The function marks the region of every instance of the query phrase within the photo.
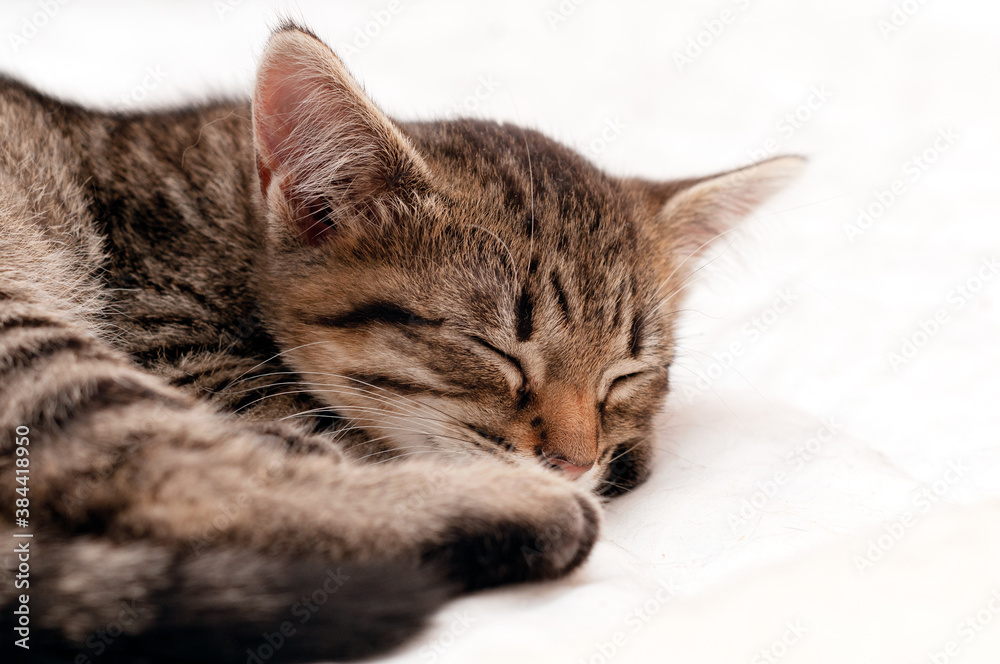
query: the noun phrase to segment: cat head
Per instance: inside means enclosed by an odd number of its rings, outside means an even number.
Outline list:
[[[290,25],[274,33],[261,61],[253,102],[255,144],[263,213],[269,220],[261,280],[263,299],[286,358],[318,396],[366,434],[370,451],[389,456],[424,452],[488,454],[514,461],[543,464],[606,495],[628,490],[646,477],[652,446],[651,422],[668,390],[678,298],[700,252],[789,180],[801,168],[801,159],[786,156],[720,175],[683,181],[657,182],[606,175],[580,155],[534,131],[506,124],[470,120],[412,123],[391,121],[367,96],[330,49],[305,30]]]

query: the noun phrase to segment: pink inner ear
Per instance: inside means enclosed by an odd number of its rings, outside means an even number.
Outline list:
[[[316,245],[332,238],[334,229],[324,220],[328,213],[322,199],[307,200],[299,190],[295,170],[306,166],[301,161],[307,153],[308,123],[317,119],[307,111],[322,102],[322,83],[293,62],[291,66],[285,63],[272,64],[260,71],[254,109],[254,118],[257,135],[257,165],[262,193],[265,197],[276,171],[287,170],[287,179],[281,184],[281,193],[291,207],[300,238],[307,243]]]
[[[301,141],[303,137],[295,135],[300,132],[304,117],[303,109],[317,102],[318,83],[311,80],[301,71],[283,63],[271,65],[260,71],[254,107],[254,118],[257,135],[259,168],[262,172],[267,171],[266,179],[269,183],[274,170],[286,165],[302,151],[300,147],[297,151],[296,140]]]

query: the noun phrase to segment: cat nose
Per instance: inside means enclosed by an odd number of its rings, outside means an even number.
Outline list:
[[[585,465],[580,465],[567,460],[561,457],[547,457],[546,461],[550,466],[559,470],[571,480],[575,480],[592,468],[594,464],[592,462]]]

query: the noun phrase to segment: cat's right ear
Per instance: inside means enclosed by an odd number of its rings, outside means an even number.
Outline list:
[[[297,236],[308,244],[321,244],[337,238],[345,239],[368,225],[389,220],[427,181],[427,168],[419,155],[399,129],[367,96],[333,52],[313,34],[290,24],[276,31],[269,40],[259,66],[253,100],[253,123],[257,165],[262,195],[269,212],[285,220]]]

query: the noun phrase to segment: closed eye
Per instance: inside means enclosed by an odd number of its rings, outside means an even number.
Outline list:
[[[334,315],[310,316],[302,315],[300,319],[309,324],[335,328],[350,329],[366,328],[377,325],[388,326],[406,326],[413,327],[422,326],[439,327],[444,323],[443,319],[429,319],[418,315],[412,311],[396,303],[382,300],[376,300],[359,305],[347,311]]]
[[[520,361],[515,357],[498,348],[484,339],[475,335],[471,335],[470,338],[479,345],[492,353],[492,354],[501,359],[503,364],[509,371],[507,372],[515,378],[514,382],[516,392],[521,390],[527,385],[527,376]]]
[[[636,371],[621,375],[612,380],[606,391],[602,404],[606,403],[611,396],[617,391],[621,392],[631,382],[647,373],[647,371]]]

